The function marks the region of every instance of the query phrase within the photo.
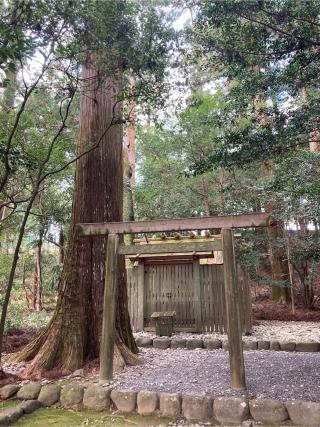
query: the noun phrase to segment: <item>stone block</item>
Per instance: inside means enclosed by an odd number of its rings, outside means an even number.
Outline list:
[[[111,394],[111,398],[113,402],[119,411],[124,412],[131,412],[135,411],[136,407],[137,396],[137,392],[130,390],[112,390]]]
[[[248,402],[245,398],[229,397],[231,398],[224,397],[214,399],[213,410],[215,418],[223,425],[227,425],[230,423],[240,423],[248,419],[250,415]]]
[[[229,351],[229,345],[228,340],[224,339],[223,341],[222,339],[222,348],[227,351],[228,349]]]
[[[148,415],[152,414],[157,410],[158,406],[158,396],[156,392],[148,391],[140,391],[137,396],[137,412],[141,415]]]
[[[17,393],[17,398],[23,400],[30,400],[37,399],[41,389],[41,384],[37,383],[30,383],[23,385]]]
[[[301,352],[316,352],[320,351],[320,344],[316,342],[304,342],[306,343],[301,342],[297,342],[296,345],[296,351]]]
[[[178,338],[173,338],[171,341],[171,347],[172,349],[185,348],[186,346],[186,339]]]
[[[241,427],[257,427],[257,424],[253,421],[255,420],[250,419],[245,421],[244,420],[241,424]]]
[[[171,341],[170,339],[166,338],[155,338],[153,341],[153,347],[159,349],[166,349],[170,347]]]
[[[285,403],[286,407],[288,411],[290,420],[297,425],[305,426],[309,426],[320,427],[320,403],[300,401],[290,401]]]
[[[270,348],[270,341],[264,340],[259,340],[257,346],[259,351],[260,350],[269,350]]]
[[[138,347],[151,347],[153,344],[153,340],[151,338],[145,337],[137,337],[136,340],[135,340]]]
[[[280,345],[278,341],[270,341],[270,350],[275,351],[280,351]]]
[[[250,412],[252,417],[255,421],[259,421],[268,423],[278,423],[284,421],[288,419],[288,413],[284,404],[280,401],[275,400],[271,399],[255,399],[250,401],[249,402]]]
[[[160,396],[160,412],[162,416],[169,417],[179,417],[181,413],[181,397],[179,394],[171,393],[161,393]]]
[[[218,339],[204,339],[203,342],[204,347],[209,350],[211,350],[220,349],[222,346],[222,341]]]
[[[59,401],[60,397],[61,388],[57,385],[53,384],[43,385],[38,398],[39,402],[44,406],[49,406],[53,405]]]
[[[0,426],[8,426],[9,424],[9,420],[8,416],[7,416],[2,413],[1,415],[0,413]]]
[[[99,411],[105,410],[109,410],[111,402],[110,398],[111,390],[112,389],[108,388],[94,385],[89,387],[84,391],[83,402],[84,407],[94,410]]]
[[[212,399],[208,397],[202,396],[196,396],[186,395],[182,397],[182,415],[188,420],[197,420],[206,421],[212,419]]]
[[[202,339],[192,338],[194,339],[187,339],[186,342],[186,348],[190,350],[198,348],[203,348],[203,343]]]
[[[296,343],[294,342],[284,341],[286,342],[279,342],[280,346],[280,349],[283,351],[294,351],[296,346]]]
[[[69,409],[76,409],[80,408],[82,403],[84,391],[84,387],[82,385],[76,384],[71,384],[63,387],[61,391],[60,398],[61,404],[64,408]]]
[[[83,368],[79,369],[78,369],[74,371],[71,375],[71,377],[80,377],[80,378],[85,376],[85,373]]]
[[[19,406],[25,414],[29,414],[33,412],[41,407],[41,403],[37,400],[26,400],[21,403],[20,404]]]
[[[255,341],[243,341],[243,350],[257,350],[257,342]]]
[[[23,411],[18,405],[17,407],[8,409],[3,412],[2,415],[6,417],[7,417],[8,422],[7,425],[9,425],[14,423],[23,415]]]
[[[20,386],[13,384],[8,384],[0,389],[0,397],[3,399],[8,399],[16,394],[20,388]]]

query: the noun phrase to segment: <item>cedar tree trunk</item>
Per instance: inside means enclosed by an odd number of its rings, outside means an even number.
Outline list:
[[[271,269],[272,279],[277,282],[285,281],[289,283],[290,279],[287,255],[287,249],[284,243],[279,241],[284,240],[283,224],[282,224],[274,219],[267,227],[267,232],[269,243],[269,256]],[[273,285],[272,288],[272,297],[273,301],[284,303],[289,303],[290,299],[289,287]],[[269,161],[264,161],[262,165],[262,173],[265,180],[269,180],[272,175],[273,171],[273,164]],[[272,199],[265,204],[265,210],[272,215],[276,208],[276,201]]]
[[[287,259],[287,247],[283,244],[281,245],[279,241],[284,238],[283,225],[279,221],[273,220],[274,221],[267,226],[267,232],[269,243],[269,257],[272,275],[272,279],[276,282],[286,281],[289,282],[289,269]],[[274,285],[272,287],[272,299],[277,302],[284,303],[288,303],[290,300],[289,288],[287,287]],[[262,178],[266,181],[269,181],[273,175],[273,166],[272,161],[263,161],[261,167]],[[260,105],[262,101],[261,97],[259,94],[254,97],[253,106],[257,116],[262,124],[266,123],[267,119],[264,113],[261,113],[260,109]],[[277,205],[276,200],[272,199],[265,204],[265,211],[272,215],[275,211]],[[259,73],[260,67],[257,65],[253,65],[252,70]]]
[[[123,218],[124,221],[134,221],[134,206],[135,202],[134,198],[135,176],[136,150],[136,135],[135,122],[136,118],[135,107],[135,102],[134,98],[131,98],[128,104],[128,116],[129,122],[124,137],[124,153],[123,157],[124,173],[124,187]],[[125,235],[125,244],[133,244],[133,235]],[[135,83],[132,77],[130,79],[130,86],[132,95],[136,84]]]
[[[34,374],[38,371],[51,369],[57,367],[67,370],[75,370],[82,366],[86,360],[98,357],[101,332],[102,307],[104,286],[105,252],[105,238],[100,236],[81,238],[77,238],[74,225],[78,223],[118,221],[122,221],[123,189],[122,143],[122,125],[114,125],[106,132],[112,121],[121,115],[121,105],[116,98],[121,88],[119,79],[103,78],[101,72],[90,62],[83,65],[83,85],[80,106],[80,129],[78,143],[78,156],[102,139],[98,147],[82,157],[77,162],[73,203],[72,222],[70,228],[68,242],[56,309],[49,326],[17,355],[13,360],[32,360],[24,375]],[[126,361],[132,363],[137,362],[137,357],[132,353],[137,351],[131,329],[127,305],[126,280],[124,258],[120,256],[119,263],[118,290],[116,325],[116,353],[115,368]]]
[[[64,262],[64,234],[63,229],[60,229],[59,234],[59,238],[58,242],[59,246],[59,264],[63,264]]]

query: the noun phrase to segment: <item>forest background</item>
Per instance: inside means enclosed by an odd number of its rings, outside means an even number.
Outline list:
[[[110,169],[108,185],[114,188],[105,197],[117,206],[108,220],[120,220],[119,211],[123,203],[123,218],[129,220],[224,215],[266,211],[272,213],[273,221],[269,228],[252,231],[239,230],[243,236],[237,242],[237,257],[250,276],[258,318],[319,319],[320,297],[319,265],[320,181],[319,175],[320,147],[319,117],[320,47],[319,1],[278,0],[260,1],[116,1],[90,2],[52,0],[48,1],[11,1],[1,3],[0,48],[1,107],[0,112],[0,277],[2,324],[6,335],[21,333],[17,346],[27,342],[33,334],[49,322],[67,280],[65,276],[73,238],[74,208],[81,198],[80,184],[75,185],[75,169],[77,164],[77,180],[82,161],[100,150],[121,160],[121,179]],[[84,127],[84,102],[90,102],[92,91],[97,91],[109,122],[95,117],[93,121],[100,134]],[[96,191],[94,174],[86,182],[88,194]],[[92,212],[100,202],[89,198],[87,210]],[[122,145],[124,151],[109,151],[109,146]],[[96,170],[102,165],[95,159],[91,167]],[[15,349],[15,345],[7,341],[7,350]],[[121,337],[130,349],[129,338]],[[90,86],[94,78],[97,88]]]

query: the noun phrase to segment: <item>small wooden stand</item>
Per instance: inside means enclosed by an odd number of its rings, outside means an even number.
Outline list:
[[[167,336],[171,337],[173,333],[173,323],[174,317],[177,313],[174,311],[169,311],[167,312],[154,312],[151,316],[151,318],[155,319],[155,323],[156,335],[159,336]]]

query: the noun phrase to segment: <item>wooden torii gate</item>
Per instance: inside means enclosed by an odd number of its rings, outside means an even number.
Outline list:
[[[190,251],[204,250],[209,251],[223,251],[223,258],[228,340],[229,348],[229,358],[231,377],[231,387],[240,390],[246,389],[241,327],[240,320],[240,309],[233,237],[232,228],[249,228],[266,226],[269,220],[269,214],[265,213],[249,213],[251,214],[161,220],[150,221],[118,222],[82,224],[75,225],[79,236],[87,236],[106,235],[106,253],[105,282],[103,308],[102,333],[100,348],[100,382],[105,382],[111,380],[113,376],[113,365],[116,306],[118,255],[139,254],[140,246],[119,244],[119,234],[126,234],[199,230],[217,228],[222,228],[222,240],[207,242],[197,242],[183,243],[185,250]],[[148,253],[160,253],[181,251],[181,244],[176,248],[172,245],[164,244],[148,244]]]

